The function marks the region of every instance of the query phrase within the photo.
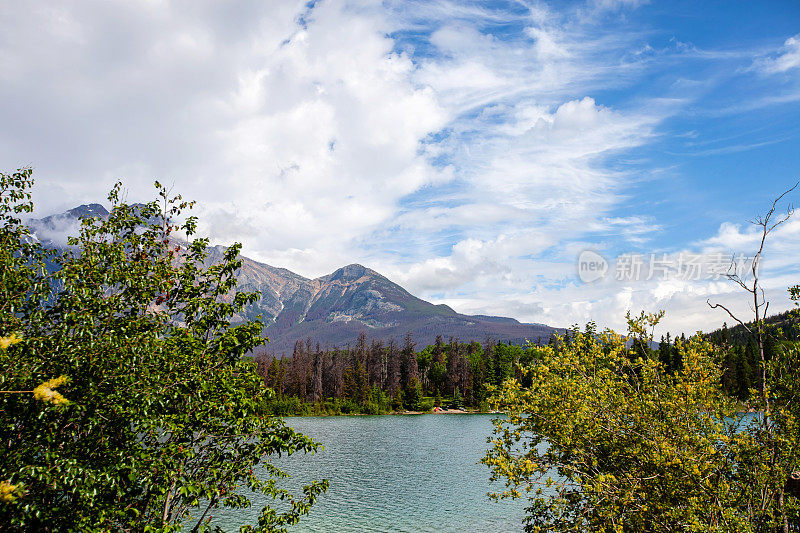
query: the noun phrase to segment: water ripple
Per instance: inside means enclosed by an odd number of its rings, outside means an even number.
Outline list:
[[[524,502],[492,502],[485,493],[500,486],[489,487],[489,470],[478,462],[487,447],[486,439],[492,430],[489,415],[424,415],[419,416],[367,416],[287,419],[288,424],[324,443],[325,451],[312,456],[297,455],[274,461],[294,476],[288,487],[295,489],[312,479],[329,478],[330,489],[292,531],[301,532],[460,532],[465,531],[500,532],[521,531]],[[254,522],[263,501],[255,499],[250,509],[222,512],[218,510],[214,523],[228,530],[236,530],[243,520]]]

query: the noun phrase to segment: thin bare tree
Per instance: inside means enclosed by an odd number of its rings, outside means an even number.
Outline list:
[[[759,246],[750,263],[750,280],[745,276],[740,276],[733,257],[726,278],[735,283],[747,292],[752,300],[751,309],[754,314],[754,321],[749,324],[740,319],[727,307],[719,303],[712,304],[708,299],[707,304],[713,309],[720,308],[743,327],[747,333],[755,339],[761,364],[761,382],[759,388],[766,413],[769,413],[769,400],[765,385],[767,376],[767,368],[764,349],[764,324],[763,320],[767,315],[769,304],[760,282],[759,269],[767,237],[774,230],[789,219],[794,213],[794,206],[789,203],[785,214],[776,218],[776,212],[780,201],[799,186],[799,182],[775,199],[771,207],[765,215],[760,215],[750,222],[760,228],[760,239]]]
[[[762,407],[758,415],[762,433],[766,437],[769,448],[770,466],[774,467],[777,462],[778,452],[775,446],[775,428],[772,422],[768,386],[768,368],[764,348],[765,332],[764,321],[768,312],[769,304],[760,281],[759,269],[767,237],[778,227],[790,219],[795,212],[792,203],[787,206],[785,214],[777,214],[779,203],[800,185],[800,181],[775,199],[765,215],[757,217],[750,222],[760,229],[760,240],[758,248],[749,265],[749,275],[741,275],[733,257],[726,277],[747,292],[751,302],[750,307],[754,315],[754,320],[749,323],[739,318],[725,305],[718,303],[713,304],[707,299],[707,304],[713,309],[722,309],[744,329],[756,341],[761,367],[761,379],[759,385]],[[761,500],[761,510],[765,510],[774,496],[782,515],[782,532],[789,533],[788,519],[784,507],[784,487],[777,487],[776,494],[764,494]]]

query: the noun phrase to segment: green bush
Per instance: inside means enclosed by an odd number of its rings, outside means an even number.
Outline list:
[[[348,399],[339,399],[339,411],[343,414],[355,414],[360,412],[360,408],[358,404],[352,400]]]
[[[379,405],[371,402],[368,402],[361,407],[361,413],[364,414],[377,415],[383,413]]]
[[[404,406],[404,400],[403,391],[399,388],[396,393],[392,399],[391,406],[392,411],[398,411],[403,410]]]
[[[699,335],[677,345],[684,367],[670,375],[656,357],[641,358],[626,338],[608,331],[597,333],[590,324],[583,332],[574,329],[569,342],[537,348],[536,362],[522,369],[530,380],[528,388],[512,377],[493,393],[492,405],[508,414],[494,420],[495,431],[483,462],[491,468],[493,479],[504,479],[507,488],[495,497],[529,497],[526,531],[626,531],[767,532],[788,530],[788,523],[800,519],[800,505],[796,498],[783,498],[784,483],[800,459],[800,433],[797,398],[800,391],[800,343],[789,343],[776,364],[771,390],[773,411],[769,416],[736,412],[736,405],[722,393],[720,363],[712,345]],[[644,331],[651,330],[661,315],[646,315],[630,320],[630,336],[640,336],[648,344]],[[763,427],[772,428],[772,437]]]
[[[308,406],[298,398],[293,396],[286,396],[270,400],[267,404],[267,408],[272,415],[279,416],[301,416],[309,414]]]
[[[196,220],[190,216],[180,227],[171,221],[190,205],[158,185],[158,201],[134,207],[120,201],[121,187],[118,183],[108,197],[113,206],[108,220],[84,219],[78,237],[69,240],[77,252],[49,253],[31,235],[18,216],[31,212],[32,172],[24,169],[10,175],[0,173],[0,333],[0,390],[23,393],[0,393],[0,524],[3,531],[172,531],[201,528],[216,507],[240,508],[250,505],[250,490],[291,503],[278,510],[265,506],[261,512],[258,530],[275,530],[296,522],[327,487],[327,481],[309,483],[303,496],[293,497],[272,482],[284,474],[276,468],[255,469],[270,454],[314,451],[318,445],[266,412],[268,392],[246,353],[262,343],[260,322],[231,325],[231,319],[257,295],[235,292],[235,272],[241,265],[238,244],[229,248],[220,263],[206,266],[207,239],[176,243],[171,236],[179,231],[192,238]]]
[[[417,410],[424,412],[428,412],[432,410],[435,402],[433,398],[425,398],[419,402]]]

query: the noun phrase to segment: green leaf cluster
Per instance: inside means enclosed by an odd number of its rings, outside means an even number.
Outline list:
[[[529,386],[509,378],[491,397],[493,407],[508,414],[496,420],[490,448],[482,461],[491,468],[492,479],[505,481],[505,488],[494,497],[529,497],[526,531],[606,531],[610,532],[723,531],[730,532],[771,531],[798,518],[798,502],[782,496],[786,476],[798,466],[800,434],[797,427],[798,371],[798,345],[789,346],[779,372],[781,387],[773,386],[771,393],[776,411],[766,418],[764,413],[736,413],[735,406],[721,390],[721,365],[713,345],[699,335],[676,345],[684,364],[679,371],[668,373],[655,353],[642,349],[652,337],[647,330],[657,322],[661,314],[629,318],[630,336],[625,338],[610,331],[598,333],[591,323],[582,332],[575,328],[568,341],[535,348],[536,359],[522,368]],[[764,430],[764,423],[772,424],[770,433]]]
[[[193,238],[196,220],[189,216],[180,224],[174,222],[191,204],[156,184],[158,199],[145,205],[123,203],[120,183],[108,195],[113,206],[109,219],[85,218],[78,236],[70,240],[71,250],[61,253],[45,250],[19,218],[32,210],[30,190],[34,182],[30,168],[0,176],[0,337],[14,333],[22,340],[0,351],[0,390],[29,392],[38,385],[58,385],[65,402],[44,401],[31,394],[0,393],[0,480],[15,496],[0,503],[0,529],[8,531],[149,531],[206,530],[216,507],[240,508],[250,506],[253,492],[279,500],[261,511],[257,527],[243,526],[242,531],[280,531],[297,522],[327,487],[327,481],[312,481],[297,498],[281,488],[280,479],[289,475],[272,464],[271,456],[315,451],[319,444],[293,430],[262,407],[269,394],[250,359],[243,356],[262,343],[260,322],[231,323],[242,307],[255,299],[257,294],[236,292],[234,274],[241,264],[238,244],[229,248],[220,262],[208,265],[205,239]]]

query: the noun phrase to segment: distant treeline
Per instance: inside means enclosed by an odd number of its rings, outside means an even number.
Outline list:
[[[761,363],[756,341],[752,334],[747,332],[743,326],[738,324],[730,329],[725,323],[722,328],[704,335],[707,339],[717,347],[723,371],[721,387],[730,397],[745,401],[750,397],[750,389],[759,389],[761,378]],[[765,359],[769,361],[781,351],[785,342],[800,339],[798,332],[798,316],[796,311],[789,311],[766,318],[764,322],[766,334],[764,340]],[[673,339],[668,332],[659,342],[657,348],[648,350],[637,345],[637,352],[649,351],[650,356],[657,357],[669,374],[683,369],[680,352],[677,348],[676,341],[686,342],[685,335]]]
[[[409,334],[401,344],[376,340],[369,341],[363,332],[353,347],[325,349],[309,340],[296,342],[292,357],[277,358],[262,354],[256,356],[259,373],[276,394],[271,403],[275,414],[297,414],[382,413],[401,410],[428,410],[436,406],[486,409],[487,386],[500,384],[509,377],[520,377],[517,363],[529,363],[534,357],[532,348],[506,344],[488,339],[482,344],[478,342],[463,343],[453,338],[447,342],[439,335],[435,343],[419,351]]]
[[[761,384],[761,363],[756,342],[752,335],[747,332],[743,326],[737,325],[728,329],[727,324],[720,329],[707,334],[707,338],[720,349],[724,371],[722,382],[723,389],[728,395],[744,401],[750,397],[750,389],[758,389]],[[800,341],[799,323],[797,311],[793,310],[771,316],[765,320],[764,352],[766,361],[770,361],[783,350],[787,341]]]
[[[532,363],[536,358],[536,346],[519,346],[487,339],[483,342],[463,342],[438,336],[435,343],[419,351],[409,334],[400,345],[393,341],[370,340],[362,332],[354,346],[326,349],[311,340],[297,341],[291,356],[279,358],[263,354],[257,355],[258,371],[275,394],[270,403],[272,411],[279,415],[368,413],[375,414],[404,410],[425,411],[437,406],[485,410],[488,386],[499,386],[506,378],[515,377],[526,384],[518,366]],[[723,367],[722,388],[729,396],[744,401],[749,398],[750,390],[760,386],[760,359],[755,341],[740,324],[732,328],[724,327],[705,336],[719,348],[720,362]],[[679,372],[684,366],[677,343],[687,342],[684,335],[674,338],[667,332],[656,345],[633,344],[632,357],[643,356],[659,360],[668,373]],[[766,319],[765,355],[768,361],[781,349],[784,340],[798,340],[797,316],[791,311]],[[547,342],[556,348],[569,343],[574,333],[568,330],[563,337],[552,337]]]

